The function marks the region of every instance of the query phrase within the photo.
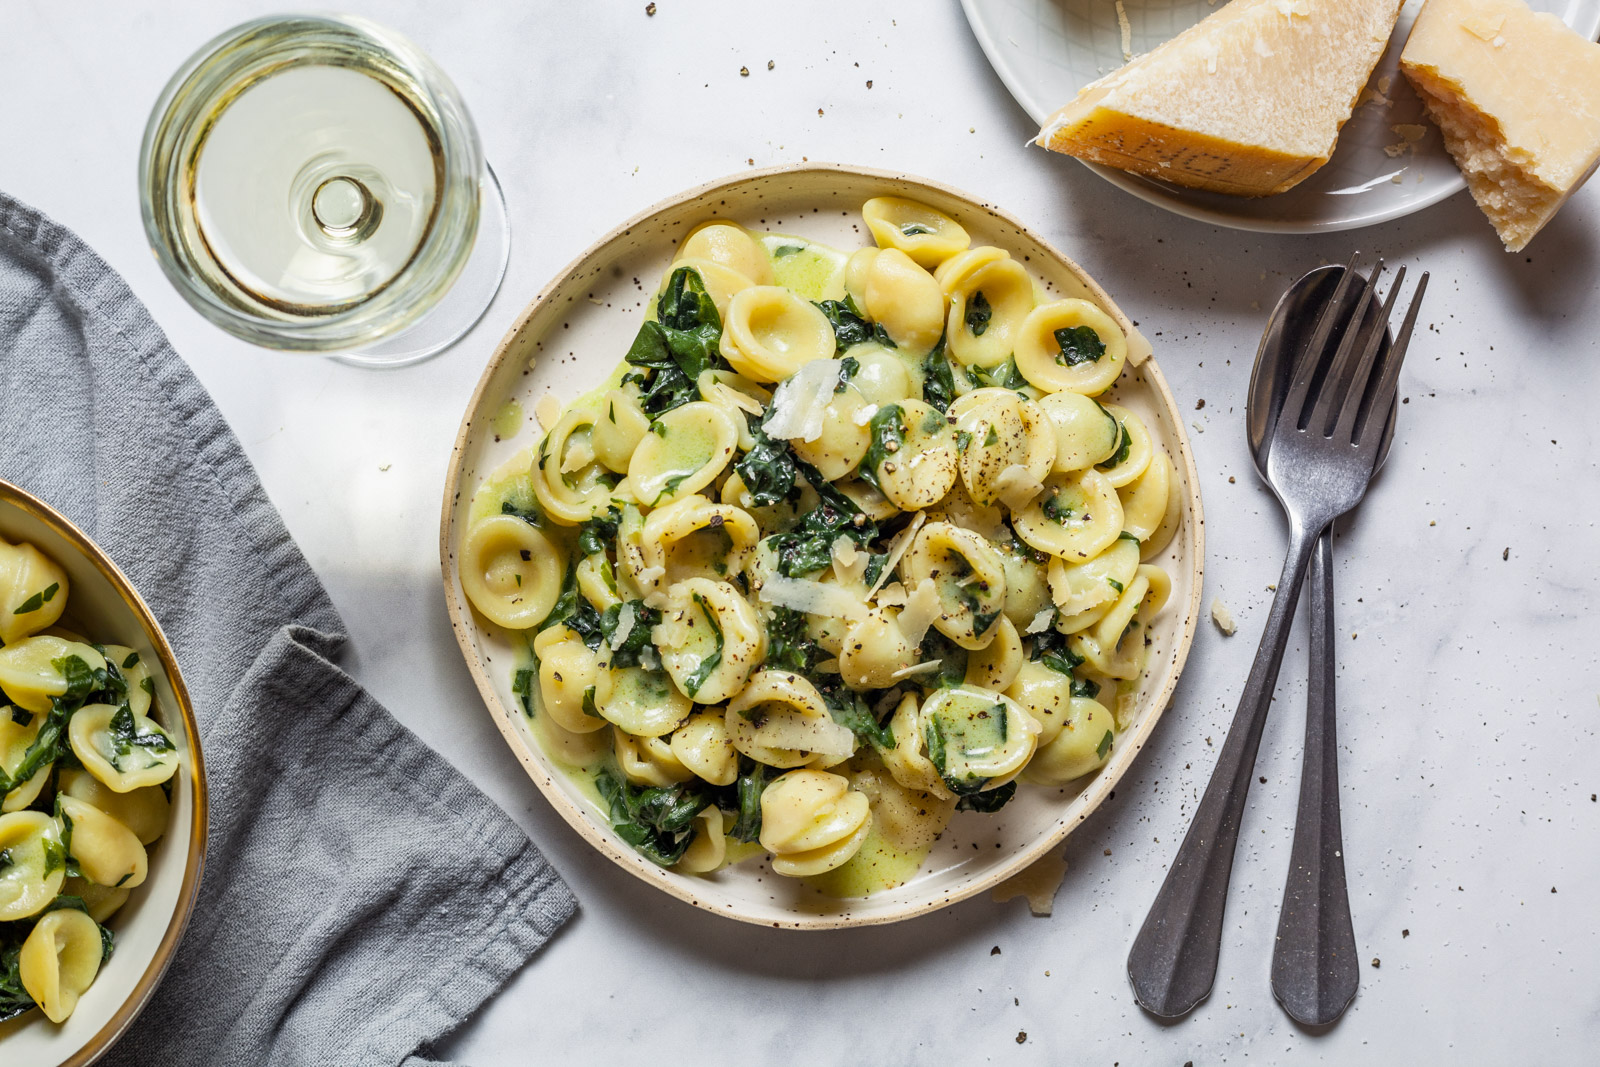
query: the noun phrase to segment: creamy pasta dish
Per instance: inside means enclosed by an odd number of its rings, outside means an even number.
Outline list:
[[[150,668],[132,648],[92,641],[59,625],[68,600],[68,576],[61,567],[30,544],[0,541],[0,1021],[38,1007],[54,1023],[66,1021],[112,951],[114,939],[106,924],[147,877],[148,848],[165,833],[169,811],[169,782],[178,766],[177,746],[152,716],[154,689]]]
[[[457,561],[463,591],[481,617],[527,648],[510,686],[546,754],[582,781],[620,839],[659,865],[702,874],[765,852],[774,871],[848,897],[905,882],[957,812],[996,813],[1027,786],[1062,787],[1103,767],[1131,719],[1150,642],[1147,626],[1170,592],[1167,574],[1150,563],[1176,532],[1180,499],[1174,467],[1134,412],[1101,399],[1127,363],[1128,340],[1111,315],[1087,300],[1055,297],[1006,249],[974,245],[959,221],[916,201],[877,197],[861,211],[876,244],[850,252],[713,219],[686,234],[621,365],[598,390],[567,405],[539,442],[488,478],[475,495]]]

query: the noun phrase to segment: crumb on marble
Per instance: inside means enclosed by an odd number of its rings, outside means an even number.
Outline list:
[[[1236,632],[1237,626],[1231,612],[1219,598],[1213,598],[1210,611],[1212,620],[1219,631],[1225,636],[1231,636]]]
[[[645,8],[645,13],[649,16],[654,16],[657,11],[657,4],[654,2],[649,2]]]

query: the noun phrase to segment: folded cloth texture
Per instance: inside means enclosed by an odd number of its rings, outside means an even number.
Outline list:
[[[468,780],[407,730],[331,660],[345,640],[337,611],[287,531],[220,412],[123,280],[70,231],[0,192],[0,474],[61,509],[112,557],[140,590],[174,645],[200,724],[211,805],[206,867],[195,912],[170,970],[147,1007],[103,1064],[420,1065],[435,1041],[454,1029],[514,974],[576,909],[570,891],[519,828]]]

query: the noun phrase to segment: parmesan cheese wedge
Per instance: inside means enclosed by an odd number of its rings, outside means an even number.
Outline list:
[[[1286,191],[1312,174],[1331,158],[1340,128],[1347,121],[1392,32],[1404,0],[1234,0],[1199,23],[1109,75],[1089,85],[1048,121],[1034,142],[1057,152],[1191,187],[1244,196],[1262,196]]]
[[[1423,100],[1480,209],[1489,217],[1508,251],[1520,251],[1594,171],[1600,158],[1600,46],[1582,37],[1549,13],[1534,14],[1522,0],[1427,0],[1402,53],[1402,70]]]

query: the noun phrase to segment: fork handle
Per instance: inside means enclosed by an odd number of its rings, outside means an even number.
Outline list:
[[[1290,547],[1267,622],[1235,716],[1206,790],[1187,833],[1130,951],[1127,970],[1137,1001],[1146,1010],[1162,1018],[1178,1018],[1209,996],[1216,973],[1228,885],[1239,831],[1258,748],[1312,548],[1326,521],[1314,526],[1294,518],[1291,527]]]
[[[1317,541],[1308,578],[1310,649],[1305,743],[1297,819],[1273,957],[1271,984],[1275,996],[1293,1019],[1309,1027],[1335,1023],[1353,1000],[1360,979],[1343,859],[1337,766],[1332,541],[1332,524]]]

